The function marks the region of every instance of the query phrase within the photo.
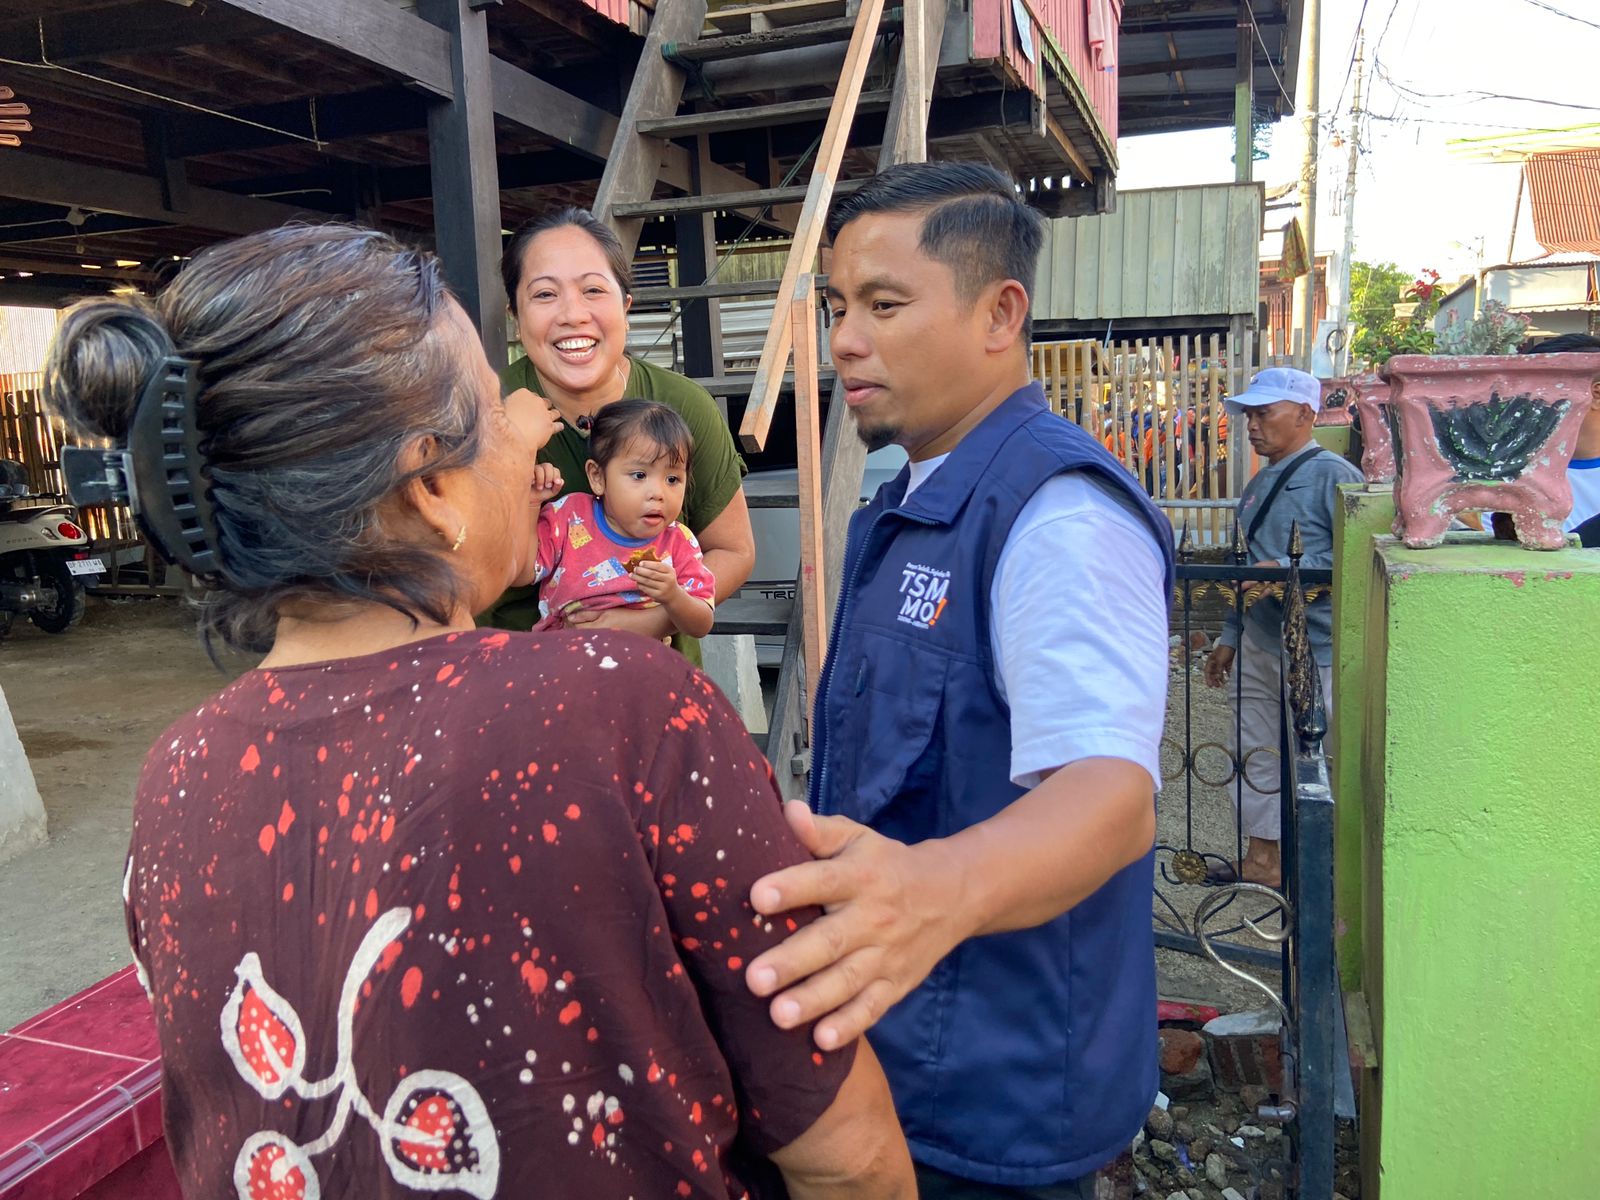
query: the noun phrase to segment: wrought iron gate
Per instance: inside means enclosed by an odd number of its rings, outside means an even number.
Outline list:
[[[1291,1153],[1291,1194],[1302,1200],[1331,1200],[1335,1175],[1335,1091],[1352,1111],[1334,947],[1333,804],[1323,744],[1328,727],[1321,678],[1307,632],[1307,604],[1331,588],[1332,570],[1302,568],[1299,531],[1293,533],[1289,567],[1250,565],[1241,530],[1236,527],[1226,561],[1197,561],[1187,528],[1180,539],[1175,625],[1181,668],[1181,728],[1172,720],[1163,746],[1164,830],[1159,834],[1154,918],[1157,945],[1205,956],[1263,991],[1282,1017],[1283,1088],[1273,1112],[1286,1125]],[[1280,719],[1271,745],[1244,746],[1242,663],[1236,659],[1231,679],[1231,737],[1196,737],[1196,651],[1221,616],[1238,615],[1265,601],[1282,604]],[[1225,868],[1244,859],[1245,840],[1240,813],[1246,782],[1264,794],[1271,779],[1280,803],[1282,875],[1279,887],[1225,878]],[[1220,802],[1231,808],[1231,839],[1220,845],[1215,813]],[[1281,989],[1254,976],[1249,968],[1280,971]],[[1181,796],[1182,828],[1176,827],[1171,797]],[[1254,937],[1267,945],[1246,944],[1240,936]]]

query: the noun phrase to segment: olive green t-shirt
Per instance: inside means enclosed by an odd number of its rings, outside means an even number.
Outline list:
[[[622,398],[652,400],[672,408],[683,417],[691,433],[693,451],[681,520],[697,535],[721,514],[739,488],[746,469],[726,421],[710,394],[692,380],[629,355],[629,378]],[[539,461],[555,464],[563,478],[563,494],[578,491],[593,494],[584,464],[588,461],[587,436],[565,424],[539,453]],[[510,588],[490,610],[479,618],[480,624],[515,630],[529,630],[539,619],[536,588]],[[531,360],[523,357],[501,372],[502,389],[507,393],[524,387],[541,396],[546,394]],[[700,664],[698,640],[677,634],[672,643],[694,663]]]

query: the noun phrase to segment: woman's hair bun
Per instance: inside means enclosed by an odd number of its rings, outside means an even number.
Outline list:
[[[103,299],[84,300],[67,310],[47,356],[44,371],[44,401],[82,436],[118,438],[125,437],[142,391],[165,357],[173,353],[172,339],[149,303],[141,299]]]

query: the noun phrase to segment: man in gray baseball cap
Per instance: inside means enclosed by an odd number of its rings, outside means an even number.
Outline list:
[[[1258,565],[1288,567],[1291,529],[1299,525],[1303,546],[1302,567],[1325,568],[1332,566],[1333,518],[1337,484],[1362,480],[1358,468],[1314,442],[1312,431],[1321,401],[1321,383],[1306,371],[1275,366],[1259,372],[1246,390],[1226,400],[1228,412],[1246,423],[1251,448],[1265,462],[1245,487],[1238,509],[1252,561]],[[1243,784],[1239,802],[1241,827],[1249,843],[1243,860],[1232,873],[1246,880],[1279,887],[1281,881],[1278,728],[1281,710],[1281,667],[1279,654],[1284,606],[1276,598],[1261,597],[1244,613],[1230,609],[1223,633],[1204,665],[1207,684],[1222,687],[1237,659],[1240,672],[1240,744]],[[1331,720],[1332,641],[1330,596],[1324,594],[1307,606],[1309,639],[1320,671],[1326,710]]]

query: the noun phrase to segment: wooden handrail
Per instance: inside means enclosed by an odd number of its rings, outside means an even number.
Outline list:
[[[793,296],[798,277],[812,269],[859,98],[863,86],[885,0],[862,0],[842,69],[838,89],[826,123],[778,293],[780,298]],[[754,452],[764,449],[793,346],[793,329],[787,304],[776,305],[741,425],[740,437],[745,449]]]

